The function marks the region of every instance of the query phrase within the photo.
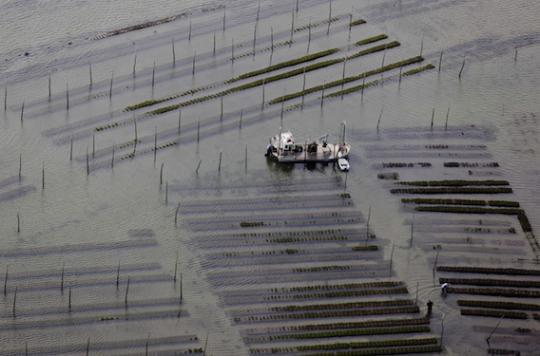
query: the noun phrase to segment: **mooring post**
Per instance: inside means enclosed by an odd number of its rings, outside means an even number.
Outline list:
[[[449,106],[446,114],[445,127],[445,131],[447,130],[449,117],[450,109],[450,108]]]
[[[19,183],[21,183],[22,179],[22,153],[20,153],[19,158],[19,162],[18,179]]]
[[[137,57],[137,53],[135,53],[134,58],[132,70],[132,75],[134,79],[136,76],[136,71]]]
[[[48,100],[50,103],[52,94],[51,89],[51,76],[49,73],[48,80]]]
[[[176,63],[175,46],[174,39],[175,38],[171,39],[172,56],[173,62],[173,68],[175,67]]]
[[[7,265],[6,268],[5,276],[4,281],[4,285],[3,292],[5,298],[7,295],[7,289],[8,277],[9,269],[9,265]]]
[[[433,131],[434,121],[435,112],[435,108],[432,109],[431,121],[430,126],[430,130]]]
[[[290,34],[289,49],[292,45],[293,41],[294,28],[294,25],[295,15],[293,10],[291,18],[291,27]]]
[[[218,168],[218,172],[222,171],[221,170],[222,157],[222,153],[220,150],[219,155],[219,159]]]
[[[441,51],[439,61],[438,69],[438,73],[440,73],[441,72],[442,64],[443,55],[443,51]]]
[[[329,15],[328,19],[327,36],[328,36],[330,32],[330,29],[332,21],[332,0],[329,0]]]
[[[66,109],[68,112],[70,108],[69,93],[69,85],[70,84],[66,83]]]

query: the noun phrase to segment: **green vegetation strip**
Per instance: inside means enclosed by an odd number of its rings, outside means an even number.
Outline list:
[[[440,180],[436,181],[404,181],[394,183],[400,185],[417,186],[438,187],[453,187],[476,186],[510,186],[509,182],[505,180]]]
[[[527,310],[536,311],[540,310],[540,304],[521,303],[513,302],[501,302],[497,301],[477,300],[458,300],[457,303],[459,306],[468,307],[472,307],[479,308],[477,307],[486,308],[499,309],[522,310]]]
[[[448,287],[448,292],[456,294],[486,295],[493,296],[507,297],[528,298],[536,298],[540,297],[540,291],[534,290],[513,289],[503,288],[470,288],[452,287]]]
[[[307,339],[330,338],[339,337],[351,337],[355,336],[378,335],[397,334],[430,332],[429,326],[401,326],[399,327],[391,327],[369,328],[360,329],[340,330],[320,332],[281,335],[273,336],[273,340],[279,340],[296,339],[300,340]]]
[[[506,207],[519,208],[520,206],[519,202],[513,201],[490,200],[488,201],[481,200],[461,199],[440,199],[418,198],[401,198],[402,203],[424,204],[439,205],[464,205],[485,206],[502,207]]]
[[[477,278],[473,279],[453,278],[439,278],[440,283],[447,283],[461,285],[466,285],[489,286],[507,287],[528,288],[540,288],[540,281],[522,280],[512,280],[490,279],[483,279]]]
[[[254,354],[265,353],[282,353],[316,351],[339,350],[373,348],[392,347],[425,345],[438,344],[439,340],[436,338],[417,338],[415,339],[398,339],[382,340],[362,342],[352,342],[327,344],[307,345],[259,349],[250,349],[250,353]]]
[[[368,301],[364,302],[344,303],[331,304],[301,305],[294,305],[279,307],[274,307],[270,308],[271,311],[278,312],[292,312],[301,311],[324,310],[346,309],[359,308],[374,307],[397,306],[409,306],[414,305],[413,300],[388,300],[384,301]]]
[[[263,74],[309,62],[340,52],[342,50],[338,48],[332,48],[315,53],[303,56],[295,59],[282,62],[257,70],[245,73],[225,81],[221,84],[230,84],[240,80],[251,78]],[[132,105],[126,107],[123,111],[132,111],[151,106],[181,97],[188,95],[192,95],[202,91],[210,89],[217,84],[213,84],[187,90],[181,93],[157,99],[151,99]],[[388,36],[384,34],[378,35],[366,38],[355,43],[356,46],[362,46],[388,38]],[[357,57],[382,50],[378,46],[361,51],[353,55]],[[395,47],[400,44],[396,44],[392,42],[388,44],[388,48]]]
[[[540,270],[523,269],[513,268],[499,268],[485,267],[463,266],[438,266],[436,271],[443,272],[473,273],[490,274],[517,275],[521,275],[540,276]]]
[[[492,187],[486,188],[478,187],[480,188],[472,187],[440,187],[436,188],[406,188],[392,189],[389,191],[393,194],[509,194],[513,192],[512,188],[502,187]]]
[[[500,318],[504,317],[506,319],[528,319],[527,313],[522,312],[508,311],[493,310],[479,309],[461,309],[461,315],[474,316],[493,317]]]
[[[425,60],[420,56],[414,57],[397,62],[355,75],[338,80],[308,88],[304,90],[278,97],[269,102],[271,105],[287,101],[313,93],[339,86],[352,82],[362,80],[367,77],[382,73],[403,66],[414,64]]]

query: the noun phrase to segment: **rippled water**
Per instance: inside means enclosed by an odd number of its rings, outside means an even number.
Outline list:
[[[88,336],[97,342],[112,339],[143,339],[160,336],[196,334],[201,340],[207,335],[210,354],[246,354],[245,346],[210,288],[202,255],[187,229],[174,229],[173,216],[177,201],[206,198],[216,192],[189,189],[207,184],[213,189],[221,184],[231,188],[245,177],[244,148],[248,145],[248,181],[264,177],[299,178],[336,175],[330,167],[307,171],[299,167],[291,172],[276,171],[262,158],[268,138],[280,128],[279,114],[238,129],[218,128],[198,145],[190,142],[158,153],[155,164],[152,154],[118,163],[114,170],[106,168],[86,175],[85,160],[93,145],[91,135],[74,142],[74,161],[69,161],[69,140],[59,146],[45,132],[113,112],[126,120],[132,117],[120,111],[127,105],[229,78],[233,75],[268,65],[269,52],[238,60],[232,67],[211,58],[214,32],[219,49],[244,41],[250,49],[258,1],[238,0],[192,1],[80,1],[4,0],[0,5],[0,106],[3,111],[4,87],[8,90],[8,111],[0,113],[0,183],[0,194],[18,186],[19,157],[22,153],[22,176],[28,190],[0,196],[0,274],[9,264],[12,273],[92,267],[102,265],[160,263],[162,269],[141,274],[173,274],[177,252],[189,317],[164,321],[157,320],[115,328],[92,325],[64,331],[65,342],[85,344]],[[337,139],[343,120],[352,131],[375,130],[379,114],[381,128],[428,128],[435,107],[435,125],[440,127],[450,106],[450,124],[486,126],[494,135],[483,141],[528,214],[534,229],[540,235],[540,183],[539,179],[538,88],[540,81],[540,3],[536,1],[445,0],[373,1],[334,0],[333,14],[353,13],[356,18],[364,18],[368,23],[352,30],[353,40],[384,32],[401,42],[401,47],[384,54],[386,63],[419,54],[421,46],[427,60],[436,65],[443,50],[442,69],[405,79],[398,88],[397,80],[368,90],[361,101],[359,93],[325,103],[322,111],[316,99],[307,108],[286,113],[283,124],[302,140],[317,137],[327,132]],[[385,242],[398,244],[408,232],[394,197],[390,197],[363,152],[353,149],[347,187],[364,216],[371,205],[373,227]],[[420,281],[420,298],[433,298],[431,270],[424,260],[429,253],[397,249],[394,261],[399,277],[412,285]],[[186,75],[165,81],[172,69],[160,69],[164,76],[152,91],[148,83],[154,60],[161,66],[171,62],[171,39],[175,39],[176,57],[189,64],[194,53],[206,54],[208,70],[201,69],[193,79],[187,64]],[[287,34],[294,4],[291,0],[261,1],[258,35],[269,36],[270,29]],[[55,345],[60,329],[0,332],[0,344],[6,349],[21,349],[25,344]],[[194,33],[191,43],[187,41],[188,17],[167,24],[101,40],[92,39],[106,31],[186,12],[190,14]],[[468,349],[459,345],[463,339],[479,352],[484,341],[460,332],[459,310],[441,305],[448,317],[452,353],[463,354]],[[54,307],[67,304],[66,293],[45,290],[39,293],[19,293],[17,301],[20,308]],[[178,282],[131,285],[132,299],[178,297]],[[74,288],[74,304],[123,299],[123,290],[111,289]],[[198,120],[220,117],[219,100],[183,110],[182,123],[195,127]],[[302,0],[297,25],[328,18],[327,0]],[[154,130],[175,130],[177,113],[139,123],[139,136],[148,135],[147,147],[153,144]],[[260,88],[224,98],[225,112],[253,106],[262,100]],[[133,125],[95,135],[97,150],[133,139]],[[324,33],[312,41],[310,52],[348,44],[348,31],[337,26],[328,38]],[[92,64],[99,99],[73,94],[71,111],[64,110],[66,82],[74,90],[88,91],[88,62]],[[141,75],[130,88],[117,87],[112,100],[107,99],[109,77],[130,76],[135,52]],[[267,85],[265,94],[268,99],[302,88],[301,77]],[[304,33],[292,47],[274,51],[273,63],[306,54],[307,39]],[[350,74],[381,66],[382,52],[347,64],[346,72]],[[308,86],[341,77],[340,65],[312,73],[307,78]],[[97,244],[122,243],[150,238],[158,244],[142,248],[96,248]],[[45,247],[86,244],[72,252],[43,253]],[[0,300],[0,310],[8,315],[12,307],[12,295]],[[170,186],[166,206],[164,185],[160,185],[160,163],[164,163],[164,179]],[[56,98],[50,105],[46,102],[49,73]],[[248,192],[253,198],[271,188],[257,187]],[[220,32],[224,5],[228,30]],[[27,102],[24,123],[20,122],[21,103]],[[115,271],[101,277],[115,281]],[[218,175],[219,152],[223,152],[221,170]],[[461,81],[457,77],[464,59],[465,63]],[[20,218],[21,233],[17,233],[17,212]],[[23,257],[16,251],[35,251]],[[45,190],[42,186],[42,167],[45,172]],[[76,281],[66,274],[66,285]],[[124,287],[128,276],[121,275]]]

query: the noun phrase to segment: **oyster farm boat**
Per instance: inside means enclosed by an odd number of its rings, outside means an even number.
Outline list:
[[[347,160],[350,150],[350,145],[343,140],[338,144],[327,143],[327,135],[320,138],[319,140],[308,143],[307,141],[303,144],[296,144],[292,132],[281,132],[270,139],[265,156],[279,163],[287,164],[302,163],[328,163],[339,162],[338,167],[346,172],[349,168],[349,164]]]

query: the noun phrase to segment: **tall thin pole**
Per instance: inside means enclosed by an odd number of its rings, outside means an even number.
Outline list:
[[[73,157],[73,138],[70,138],[70,149],[69,160],[72,161]]]
[[[92,66],[90,62],[89,64],[89,89],[91,89],[93,85],[93,79],[92,70]]]
[[[20,118],[21,126],[21,127],[23,126],[24,118],[24,112],[25,102],[23,101],[21,108]]]
[[[293,38],[295,23],[294,25],[295,17],[294,10],[291,15],[291,23],[290,38],[289,47],[291,47],[293,42]]]
[[[130,278],[128,277],[126,286],[125,295],[125,307],[127,310],[128,304],[128,297],[130,282]]]
[[[440,73],[441,72],[442,64],[443,55],[443,51],[441,51],[439,61],[438,69],[438,73]]]
[[[222,32],[225,32],[226,28],[226,7],[224,7],[222,22]]]
[[[52,94],[51,89],[51,76],[49,73],[48,80],[48,100],[50,103]]]
[[[112,149],[111,167],[111,169],[114,169],[115,153],[115,144],[113,144]]]
[[[193,56],[192,69],[192,76],[195,76],[195,71],[196,55],[196,51],[195,51]]]
[[[4,286],[3,290],[4,298],[7,294],[7,287],[9,271],[9,265],[7,265],[6,268],[5,276],[4,281]]]
[[[224,111],[224,100],[223,96],[221,97],[220,98],[220,121],[224,120],[223,119]]]
[[[45,188],[45,165],[43,160],[42,165],[42,190],[46,189]]]
[[[173,58],[173,67],[175,67],[176,63],[175,46],[174,39],[171,39],[172,56]]]
[[[17,212],[17,232],[19,235],[20,231],[20,214],[21,213]]]
[[[239,123],[239,130],[243,129],[242,128],[243,114],[243,109],[241,109]]]
[[[136,69],[137,59],[137,55],[135,52],[134,58],[132,70],[132,75],[134,79],[136,76]]]
[[[5,87],[4,94],[4,112],[8,111],[7,110],[7,93],[8,95],[7,87]]]
[[[234,64],[235,59],[234,50],[235,46],[234,42],[234,38],[232,38],[231,41],[231,64]]]
[[[445,131],[447,130],[449,117],[450,109],[450,108],[449,106],[446,114],[445,127]]]
[[[155,167],[157,155],[157,126],[155,127],[154,144],[154,167]]]
[[[220,150],[219,156],[218,171],[219,173],[221,170],[222,156],[222,152]]]
[[[86,170],[87,176],[88,176],[90,172],[89,163],[89,156],[88,147],[87,145],[86,152]]]
[[[114,72],[111,72],[110,86],[109,91],[109,99],[112,99],[112,91],[114,76]]]
[[[430,130],[433,131],[434,121],[435,112],[435,108],[432,109],[431,121],[430,126]]]
[[[17,285],[15,288],[13,301],[12,308],[12,315],[14,319],[16,316],[16,308],[17,292]]]
[[[70,84],[66,83],[66,109],[68,112],[70,108],[69,91],[69,85]]]
[[[19,183],[21,183],[22,179],[22,153],[20,153],[19,160],[19,166],[18,175]]]
[[[308,44],[307,48],[306,53],[309,54],[310,47],[312,34],[311,25],[311,19],[310,17],[308,28]]]
[[[188,41],[191,42],[192,32],[192,22],[191,17],[189,21],[188,37]]]
[[[180,135],[181,133],[181,121],[182,115],[182,111],[180,108],[179,112],[178,121],[178,127],[177,134]]]
[[[214,30],[213,37],[213,55],[215,58],[216,52],[216,34]]]
[[[92,137],[92,158],[95,158],[95,134],[93,134]]]
[[[332,0],[329,0],[329,14],[328,21],[327,34],[328,36],[330,32],[330,28],[332,21]]]
[[[155,59],[153,63],[152,75],[152,79],[151,83],[152,89],[154,89],[155,81],[155,74],[156,64]]]
[[[459,72],[458,77],[460,81],[461,79],[462,73],[465,66],[465,56],[463,59],[462,65]]]

